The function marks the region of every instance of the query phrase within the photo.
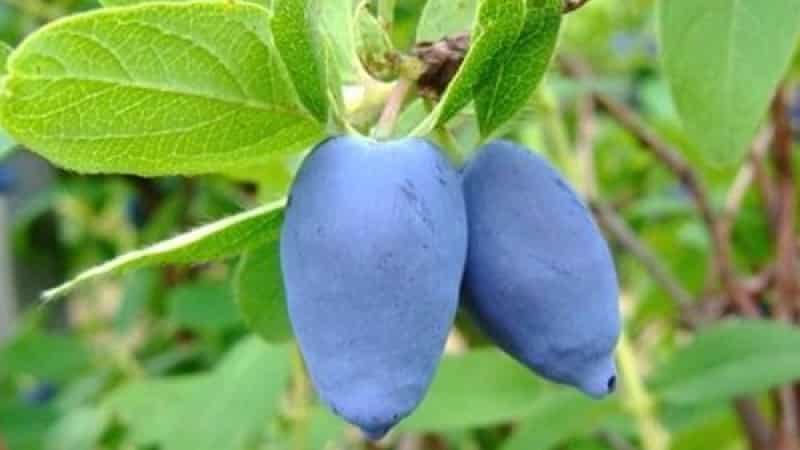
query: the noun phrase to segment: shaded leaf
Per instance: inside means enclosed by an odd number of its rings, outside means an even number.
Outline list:
[[[7,72],[6,67],[8,59],[13,50],[9,45],[4,42],[0,41],[0,75],[5,75]]]
[[[291,339],[293,335],[291,325],[289,321],[280,263],[279,241],[275,240],[257,248],[248,251],[242,256],[237,271],[235,284],[236,288],[236,297],[241,313],[249,327],[260,336],[268,341],[283,341]]]
[[[223,282],[204,280],[195,282],[183,284],[171,290],[166,299],[170,318],[176,325],[192,329],[215,331],[223,331],[240,323],[241,318],[233,300],[233,295],[230,284]]]
[[[45,446],[47,450],[93,450],[97,448],[103,433],[111,421],[111,417],[106,411],[96,408],[82,407],[73,410],[59,420],[47,435]]]
[[[615,404],[611,400],[599,401],[593,400],[578,392],[563,388],[556,391],[545,393],[532,400],[532,408],[517,430],[502,447],[502,450],[526,450],[530,449],[545,450],[553,448],[574,436],[591,433],[603,417],[614,411]]]
[[[91,355],[89,351],[80,340],[76,338],[51,334],[31,333],[19,335],[0,349],[0,373],[6,373],[31,376],[43,381],[59,383],[65,382],[89,368]]]
[[[290,368],[287,347],[270,346],[258,339],[250,337],[243,340],[232,349],[212,374],[167,378],[129,383],[107,397],[104,407],[118,416],[129,429],[129,435],[139,445],[159,445],[170,450],[241,450],[263,431],[265,422],[276,414],[280,397],[288,380]]]
[[[138,268],[157,266],[168,264],[188,264],[211,261],[235,256],[250,248],[256,247],[266,242],[278,239],[279,229],[282,222],[284,201],[280,200],[249,211],[232,216],[146,248],[128,253],[78,275],[70,281],[43,293],[44,299],[50,300],[66,294],[80,285],[96,278]]]

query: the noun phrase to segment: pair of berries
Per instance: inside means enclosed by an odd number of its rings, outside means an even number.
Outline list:
[[[419,138],[380,143],[353,137],[337,137],[321,143],[304,162],[293,185],[281,237],[281,261],[290,318],[314,385],[325,403],[339,416],[361,428],[370,439],[379,439],[418,405],[431,383],[463,292],[464,305],[484,331],[506,352],[541,375],[556,382],[572,385],[597,398],[614,391],[615,375],[613,352],[620,329],[617,281],[612,257],[587,208],[550,165],[528,150],[502,140],[483,146],[459,173],[433,144]]]

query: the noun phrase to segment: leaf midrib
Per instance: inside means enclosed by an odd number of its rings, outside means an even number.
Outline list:
[[[268,112],[279,112],[307,120],[313,120],[309,115],[300,110],[292,109],[277,103],[267,103],[249,98],[242,98],[238,99],[211,93],[178,89],[173,86],[168,86],[138,81],[134,82],[123,81],[109,78],[77,76],[61,76],[57,77],[13,74],[8,80],[13,81],[38,81],[57,82],[62,81],[91,82],[109,84],[121,88],[126,88],[147,90],[159,93],[198,98]],[[6,83],[6,95],[9,95],[13,87]],[[63,109],[69,109],[68,105]]]

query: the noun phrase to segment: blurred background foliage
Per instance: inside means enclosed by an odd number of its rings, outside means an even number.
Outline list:
[[[97,282],[55,305],[38,307],[38,292],[82,270],[122,253],[254,206],[288,183],[288,174],[268,188],[222,176],[150,179],[116,176],[85,177],[54,170],[27,151],[15,151],[0,162],[0,177],[14,178],[11,188],[0,192],[1,250],[11,255],[14,275],[4,301],[17,299],[14,330],[0,329],[0,450],[160,449],[167,450],[320,449],[468,449],[505,450],[742,449],[756,447],[758,419],[772,423],[785,416],[774,389],[781,384],[800,400],[800,391],[790,383],[800,377],[800,329],[765,320],[732,320],[735,313],[713,279],[710,235],[684,184],[614,118],[597,110],[591,91],[620,100],[682,152],[702,179],[715,206],[723,207],[741,167],[709,168],[692,149],[684,135],[659,63],[654,0],[595,0],[567,18],[557,53],[578,58],[595,73],[590,81],[578,80],[555,66],[524,113],[507,130],[507,135],[533,148],[542,149],[605,214],[599,221],[608,230],[619,268],[626,333],[619,350],[620,390],[610,400],[592,401],[571,390],[541,381],[489,345],[466,317],[460,317],[434,384],[422,407],[381,444],[370,444],[317,404],[279,308],[259,323],[246,322],[248,303],[231,288],[237,261],[188,267],[176,266],[136,271],[121,278]],[[757,182],[744,192],[732,227],[733,259],[748,288],[761,293],[771,281],[769,265],[775,254],[770,203]],[[63,15],[99,7],[91,0],[3,0],[0,4],[0,39],[15,46],[30,32]],[[411,46],[424,0],[399,1],[392,39],[399,49]],[[624,238],[628,234],[680,288],[677,293],[664,285]],[[791,95],[797,71],[786,81],[792,124],[800,126],[800,95]],[[476,128],[466,122],[456,129],[456,137],[466,144],[476,139]],[[763,316],[772,316],[772,297],[755,295]],[[275,281],[264,280],[264,293],[282,295]],[[756,171],[770,173],[769,160],[761,160]],[[413,107],[400,120],[415,125]]]

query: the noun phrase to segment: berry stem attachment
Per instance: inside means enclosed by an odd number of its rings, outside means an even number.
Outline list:
[[[386,139],[392,136],[394,128],[407,96],[411,90],[412,84],[410,80],[401,77],[396,83],[391,92],[388,98],[385,106],[373,133],[375,138],[380,139]]]

